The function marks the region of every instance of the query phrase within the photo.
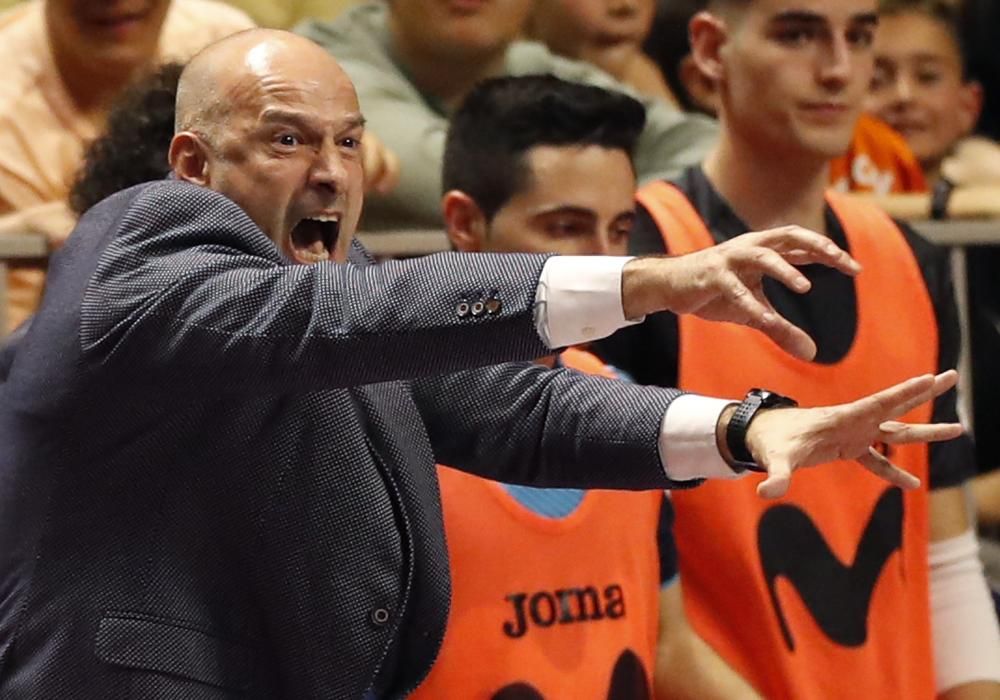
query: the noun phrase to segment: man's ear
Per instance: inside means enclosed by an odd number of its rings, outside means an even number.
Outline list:
[[[727,34],[725,22],[719,16],[703,11],[696,14],[689,22],[689,41],[691,48],[691,55],[699,70],[717,85],[724,75],[724,69],[721,57],[721,49],[725,43]]]
[[[467,194],[459,190],[451,190],[443,196],[441,204],[447,234],[451,243],[455,249],[461,252],[478,252],[484,249],[488,226],[484,214],[476,202]]]
[[[963,83],[957,106],[963,121],[963,137],[968,135],[975,129],[982,111],[984,96],[983,86],[977,81],[973,80]]]
[[[184,131],[174,135],[169,148],[168,157],[171,168],[178,179],[202,186],[209,186],[209,165],[207,149],[205,144],[194,132]]]
[[[719,111],[719,98],[716,83],[700,69],[691,54],[687,54],[681,61],[678,71],[680,79],[691,102],[697,109],[713,116],[717,116]]]

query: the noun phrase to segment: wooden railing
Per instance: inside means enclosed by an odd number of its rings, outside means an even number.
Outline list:
[[[911,221],[912,226],[926,238],[938,244],[952,248],[952,268],[963,336],[968,339],[969,309],[966,263],[969,248],[1000,245],[1000,218],[941,221]],[[448,239],[441,230],[400,230],[375,233],[359,233],[359,239],[372,254],[380,258],[419,256],[449,250]],[[7,288],[7,265],[16,260],[45,258],[47,254],[47,246],[44,237],[37,235],[25,234],[14,236],[0,236],[0,339],[6,331]],[[972,424],[972,405],[971,357],[968,342],[963,342],[960,365],[964,414]]]
[[[47,240],[42,235],[25,234],[10,236],[0,236],[0,339],[4,334],[7,327],[7,270],[10,263],[19,260],[44,259],[48,254]]]
[[[965,249],[972,246],[991,245],[1000,245],[1000,219],[944,221],[919,221],[911,223],[922,235],[938,244],[956,249],[962,257]],[[411,257],[449,250],[448,240],[441,230],[401,230],[375,233],[360,233],[358,237],[370,252],[377,257]],[[12,236],[0,236],[0,335],[5,327],[7,265],[13,261],[27,259],[44,259],[48,253],[45,239],[40,235],[25,234]],[[956,287],[962,289],[961,279],[956,279]],[[960,260],[960,271],[964,268],[964,263]]]

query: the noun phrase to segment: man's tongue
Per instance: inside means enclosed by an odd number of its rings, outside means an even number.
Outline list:
[[[330,252],[327,248],[324,235],[324,226],[331,225],[307,219],[300,222],[292,231],[291,241],[295,257],[300,263],[311,263],[330,260]]]

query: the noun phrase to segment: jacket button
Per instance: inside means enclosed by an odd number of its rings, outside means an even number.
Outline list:
[[[469,315],[470,311],[470,305],[465,301],[460,301],[456,307],[456,313],[459,318],[464,318]]]
[[[472,304],[471,308],[471,312],[473,316],[477,317],[482,315],[485,310],[485,304],[481,301],[477,301]]]
[[[485,303],[485,307],[488,314],[493,315],[499,312],[502,307],[502,304],[500,300],[494,297],[489,299]]]
[[[381,627],[387,623],[390,619],[391,615],[389,610],[385,608],[378,608],[371,611],[369,618],[373,625]]]

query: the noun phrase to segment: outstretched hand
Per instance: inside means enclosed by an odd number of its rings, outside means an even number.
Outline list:
[[[789,487],[792,473],[797,469],[838,460],[854,460],[873,473],[894,485],[906,489],[916,488],[921,484],[917,478],[894,465],[873,447],[873,443],[899,444],[942,441],[958,437],[963,431],[961,424],[908,424],[894,420],[923,403],[932,400],[955,386],[958,376],[953,369],[941,374],[919,376],[850,403],[821,408],[783,408],[763,411],[752,422],[746,436],[746,444],[756,462],[767,469],[768,477],[758,485],[758,494],[766,498],[775,498],[785,494]]]
[[[810,281],[794,266],[819,263],[853,276],[860,271],[860,265],[827,237],[797,226],[787,226],[760,232],[744,234],[721,244],[683,256],[638,258],[627,263],[623,272],[623,306],[627,318],[636,318],[658,311],[671,311],[678,314],[691,313],[708,320],[733,322],[756,328],[769,336],[782,348],[796,357],[809,360],[815,356],[816,347],[810,336],[776,312],[763,293],[763,277],[772,277],[796,292],[803,293],[810,289]]]

